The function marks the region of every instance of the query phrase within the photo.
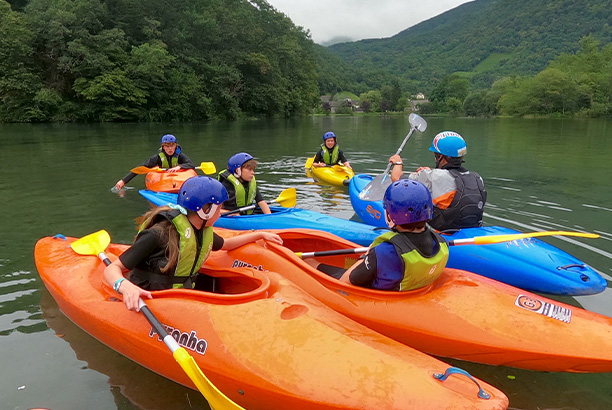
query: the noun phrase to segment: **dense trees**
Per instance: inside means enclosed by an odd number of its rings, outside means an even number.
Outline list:
[[[24,8],[22,2],[13,2],[21,11],[12,10],[6,1],[0,0],[0,75],[0,121],[144,121],[197,120],[220,117],[233,118],[243,115],[288,116],[310,111],[319,99],[314,46],[308,35],[263,0],[177,0],[170,3],[164,0],[30,0]]]

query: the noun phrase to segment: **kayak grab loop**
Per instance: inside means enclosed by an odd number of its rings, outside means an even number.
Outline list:
[[[484,399],[490,399],[491,395],[485,392],[480,385],[477,380],[466,371],[462,369],[455,367],[449,367],[444,374],[436,373],[433,374],[433,377],[443,382],[452,374],[460,374],[465,376],[472,380],[478,387],[479,389],[478,397]]]
[[[584,264],[567,264],[569,265],[561,266],[557,267],[557,270],[567,270],[571,268],[578,268],[582,269],[586,267],[586,265]]]

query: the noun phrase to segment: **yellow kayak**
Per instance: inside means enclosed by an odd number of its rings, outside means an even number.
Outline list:
[[[306,160],[305,167],[307,171],[307,175],[312,177],[317,181],[338,186],[348,186],[350,180],[355,174],[351,168],[345,166],[337,165],[322,167],[313,167],[314,156]]]

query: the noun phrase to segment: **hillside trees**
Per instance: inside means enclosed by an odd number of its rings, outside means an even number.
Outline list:
[[[143,121],[204,120],[214,118],[236,118],[243,115],[289,116],[309,111],[317,101],[318,91],[315,55],[312,42],[306,33],[263,0],[179,0],[169,3],[163,0],[31,0],[22,13],[11,11],[6,2],[0,0],[0,18],[9,22],[0,28],[6,41],[0,40],[0,53],[10,55],[20,63],[0,72],[0,86],[13,87],[10,93],[2,92],[3,99],[11,98],[0,113],[1,121]],[[16,89],[14,78],[20,78],[20,89]]]

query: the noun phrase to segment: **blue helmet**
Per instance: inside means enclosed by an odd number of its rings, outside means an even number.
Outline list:
[[[463,138],[458,133],[450,131],[444,131],[435,136],[429,149],[431,151],[449,157],[463,157],[467,152],[467,146]]]
[[[324,142],[328,139],[332,138],[336,139],[336,137],[335,133],[331,132],[325,132],[323,136],[323,142]]]
[[[174,135],[170,134],[166,134],[162,136],[161,140],[161,144],[168,143],[177,143],[177,140]]]
[[[225,187],[217,180],[206,176],[195,176],[186,180],[179,190],[177,204],[188,210],[194,211],[199,215],[201,219],[206,220],[210,219],[214,214],[216,210],[222,203],[228,199],[228,193]],[[203,209],[208,204],[212,204],[211,208],[205,212]]]
[[[253,158],[250,154],[243,152],[236,154],[229,158],[227,166],[228,171],[233,174],[236,173],[236,170],[241,168],[242,165]]]
[[[383,200],[383,204],[387,217],[387,221],[390,226],[396,225],[400,225],[431,220],[433,216],[433,206],[431,194],[425,185],[418,181],[406,179],[402,179],[393,183],[386,189]]]

